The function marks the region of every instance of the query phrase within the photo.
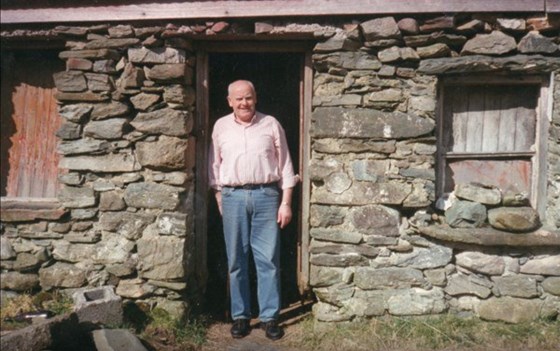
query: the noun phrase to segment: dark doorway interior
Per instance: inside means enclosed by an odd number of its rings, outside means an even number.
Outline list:
[[[232,112],[226,101],[228,85],[235,80],[244,79],[252,81],[257,91],[257,110],[275,116],[285,129],[295,170],[297,173],[299,166],[300,111],[300,79],[303,62],[303,54],[287,53],[211,53],[209,57],[209,124],[210,130],[218,118]],[[213,196],[210,194],[208,200],[208,279],[206,293],[207,311],[217,318],[229,318],[229,297],[227,293],[227,264],[221,219]],[[286,307],[300,300],[297,284],[297,253],[300,189],[296,186],[294,193],[293,209],[294,217],[290,225],[282,231],[282,266],[282,306]],[[253,289],[253,315],[258,317],[258,308],[255,289]],[[252,286],[255,286],[256,278],[252,278]]]

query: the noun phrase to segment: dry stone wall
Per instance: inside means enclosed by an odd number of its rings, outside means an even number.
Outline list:
[[[195,58],[192,43],[200,38],[300,38],[313,41],[313,110],[311,118],[310,201],[310,284],[318,300],[313,309],[318,322],[341,322],[383,315],[425,315],[452,311],[512,322],[545,316],[557,317],[560,306],[560,77],[558,23],[545,16],[482,15],[397,17],[386,16],[367,20],[220,22],[158,26],[105,25],[2,32],[2,38],[65,39],[66,49],[58,56],[66,62],[67,70],[54,76],[63,124],[58,132],[62,189],[59,196],[64,210],[11,213],[2,219],[1,286],[3,292],[39,289],[74,289],[86,286],[115,285],[117,294],[125,298],[155,302],[174,312],[187,310],[197,288],[193,278],[194,162],[196,158],[193,137]],[[436,143],[438,84],[441,75],[506,74],[551,74],[555,72],[551,120],[548,134],[546,214],[530,233],[521,234],[489,228],[481,222],[478,228],[449,228],[444,212],[436,206]],[[471,196],[469,201],[480,204],[480,198]]]

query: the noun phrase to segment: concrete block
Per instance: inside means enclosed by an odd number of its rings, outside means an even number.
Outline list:
[[[111,326],[117,326],[121,324],[123,320],[123,310],[121,297],[115,294],[113,286],[103,286],[101,287],[82,289],[73,294],[74,304],[74,310],[78,317],[79,323],[84,323],[99,324]]]

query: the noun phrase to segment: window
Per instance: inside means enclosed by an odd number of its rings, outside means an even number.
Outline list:
[[[2,51],[1,74],[2,99],[1,104],[1,171],[0,175],[1,195],[5,199],[55,199],[57,194],[58,158],[56,151],[56,133],[60,126],[60,119],[54,93],[53,73],[64,70],[64,63],[57,57],[56,52],[35,51]]]
[[[548,121],[546,117],[548,82],[546,78],[530,76],[513,78],[495,77],[449,78],[443,81],[441,93],[440,120],[438,131],[438,173],[439,177],[438,188],[439,195],[451,192],[457,183],[475,182],[496,186],[506,192],[524,193],[528,195],[532,206],[542,213],[544,197],[544,172],[545,166],[546,126]]]

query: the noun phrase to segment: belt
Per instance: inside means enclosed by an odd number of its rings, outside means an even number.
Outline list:
[[[252,190],[259,189],[267,187],[276,187],[278,183],[274,182],[273,183],[255,184],[248,184],[237,186],[225,186],[228,187],[235,189]]]

